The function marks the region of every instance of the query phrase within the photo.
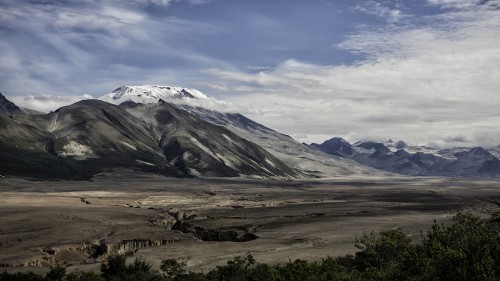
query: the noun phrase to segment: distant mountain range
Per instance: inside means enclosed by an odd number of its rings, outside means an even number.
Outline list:
[[[43,114],[19,107],[0,94],[0,175],[12,175],[25,177],[51,179],[89,179],[96,174],[117,169],[128,169],[179,177],[235,177],[239,176],[293,178],[332,177],[351,175],[389,175],[396,173],[407,175],[433,175],[478,177],[500,177],[500,166],[498,158],[500,147],[487,151],[481,148],[440,150],[423,147],[408,147],[403,141],[386,143],[366,142],[351,144],[340,138],[334,138],[323,143],[307,145],[299,143],[292,138],[268,128],[237,113],[224,113],[211,110],[202,106],[203,102],[219,102],[194,89],[165,86],[122,86],[96,100],[84,100],[47,114]]]
[[[374,168],[386,171],[405,175],[420,176],[451,176],[474,177],[500,177],[500,161],[498,158],[500,146],[489,150],[480,147],[468,148],[452,148],[439,150],[431,147],[419,146],[409,146],[403,141],[394,142],[389,139],[386,143],[374,142],[359,142],[352,144],[339,137],[335,137],[320,144],[312,143],[309,147],[334,155],[344,157]]]

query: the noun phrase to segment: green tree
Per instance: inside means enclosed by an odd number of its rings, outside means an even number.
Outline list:
[[[46,275],[45,279],[48,281],[61,281],[65,279],[66,275],[66,268],[60,265],[56,265],[58,266],[53,267]]]
[[[227,262],[227,264],[223,266],[219,266],[214,270],[210,271],[207,276],[210,280],[238,281],[249,280],[255,281],[260,280],[274,280],[273,275],[269,266],[264,265],[257,263],[253,256],[249,254],[245,257],[236,257],[232,260]]]
[[[124,255],[117,255],[115,256],[110,256],[108,257],[106,262],[102,264],[100,269],[103,277],[107,280],[123,280],[125,277],[127,273],[126,258]]]
[[[46,279],[41,275],[36,274],[32,272],[26,273],[22,273],[16,272],[18,273],[11,273],[4,272],[0,274],[0,281],[42,281]]]
[[[165,272],[167,276],[172,277],[177,277],[185,274],[185,270],[186,262],[184,261],[179,261],[175,259],[166,259],[161,262],[160,268]]]
[[[493,223],[471,214],[459,214],[452,218],[452,224],[448,225],[434,223],[431,230],[424,239],[423,242],[427,256],[432,262],[429,266],[429,270],[432,271],[434,276],[438,276],[440,280],[480,280],[484,281],[493,280],[497,280],[499,263],[498,258],[498,229],[495,229]]]
[[[133,263],[127,266],[126,263],[126,257],[122,255],[108,257],[107,261],[101,265],[101,269],[102,277],[106,280],[133,281],[137,280],[138,281],[157,280],[161,276],[151,271],[152,266],[142,258],[136,258]]]

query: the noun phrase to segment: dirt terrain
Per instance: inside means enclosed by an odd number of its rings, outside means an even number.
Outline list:
[[[32,270],[43,271],[57,263],[69,266],[71,270],[96,270],[107,255],[126,254],[131,258],[144,257],[156,266],[166,258],[186,259],[189,270],[208,270],[238,255],[253,254],[258,261],[272,263],[298,259],[320,259],[329,255],[342,255],[355,252],[354,243],[362,234],[387,228],[398,229],[419,239],[421,230],[428,229],[434,220],[445,221],[454,213],[465,210],[486,215],[500,205],[500,181],[435,178],[388,177],[384,178],[345,178],[311,181],[297,181],[250,179],[178,179],[123,172],[110,174],[101,174],[92,181],[80,182],[75,181],[37,182],[18,179],[0,179],[0,271]]]

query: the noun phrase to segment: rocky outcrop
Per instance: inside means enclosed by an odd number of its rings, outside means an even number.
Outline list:
[[[182,240],[174,239],[155,240],[147,239],[131,239],[129,240],[123,240],[118,243],[104,244],[98,245],[98,247],[94,249],[94,257],[114,255],[120,255],[124,254],[126,255],[135,253],[138,250],[142,248],[157,246],[160,246],[176,242],[180,242]]]
[[[172,227],[171,229],[180,231],[184,233],[192,233],[194,237],[204,241],[222,241],[241,242],[245,242],[254,240],[258,238],[255,234],[247,233],[241,234],[235,231],[230,230],[228,231],[210,230],[212,229],[207,230],[204,228],[195,226],[187,222],[177,221]]]
[[[241,233],[231,230],[218,230],[206,229],[202,227],[196,226],[191,223],[186,222],[186,220],[192,220],[198,217],[194,211],[186,210],[170,210],[163,214],[157,215],[148,221],[151,226],[173,230],[181,231],[183,233],[192,234],[196,238],[203,241],[221,241],[244,242],[254,240],[258,238],[255,234],[247,233]]]
[[[190,210],[185,211],[181,210],[176,210],[178,211],[167,211],[167,212],[170,216],[174,217],[176,221],[189,220],[193,219],[197,217],[197,214],[193,211],[188,211]]]
[[[167,229],[171,229],[171,228],[177,221],[174,216],[168,215],[156,215],[158,216],[149,219],[148,222],[150,226]]]
[[[72,249],[74,249],[83,252],[87,254],[89,258],[104,258],[108,256],[117,255],[129,255],[134,253],[141,248],[152,247],[160,246],[176,242],[181,242],[186,240],[176,239],[147,239],[138,238],[134,239],[125,239],[118,242],[112,242],[90,243],[81,245]]]

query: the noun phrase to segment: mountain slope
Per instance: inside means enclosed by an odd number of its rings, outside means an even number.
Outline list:
[[[2,172],[19,175],[30,175],[30,171],[36,166],[46,167],[38,174],[33,174],[34,177],[83,179],[101,172],[121,168],[132,169],[174,176],[188,176],[186,174],[172,166],[165,158],[162,151],[158,146],[154,133],[146,128],[144,123],[117,106],[97,100],[85,100],[66,107],[61,108],[47,115],[26,115],[16,116],[16,120],[2,120],[6,130],[2,130],[0,134],[2,158],[16,159],[16,163],[3,163]]]
[[[202,120],[196,116],[162,101],[155,104],[141,105],[130,102],[128,106],[119,106],[97,100],[84,100],[57,110],[45,115],[12,115],[0,114],[0,174],[5,174],[41,178],[88,179],[98,173],[124,168],[178,177],[195,176],[223,176],[294,177],[298,176],[295,171],[260,147],[236,135],[224,128]]]
[[[166,161],[162,151],[159,147],[154,132],[147,128],[144,123],[117,106],[97,100],[84,100],[69,106],[61,108],[52,113],[38,118],[46,121],[48,131],[54,135],[54,139],[48,143],[48,152],[63,158],[74,160],[73,163],[89,163],[89,167],[101,170],[118,167],[136,168],[145,171],[151,171],[176,176],[186,175],[179,171]]]
[[[165,102],[161,101],[156,104],[130,104],[124,105],[129,112],[148,123],[157,132],[160,146],[171,163],[181,170],[195,175],[210,176],[219,176],[224,175],[231,176],[250,175],[296,177],[298,173],[269,153],[253,143],[241,138],[225,128],[205,121],[190,113]]]
[[[32,178],[61,179],[59,178],[80,180],[88,178],[83,175],[73,170],[45,150],[45,143],[53,137],[47,132],[38,130],[36,126],[26,124],[0,113],[0,175],[11,175]]]
[[[16,105],[10,101],[4,96],[0,92],[0,114],[12,115],[13,114],[19,114],[23,113],[23,110]]]
[[[196,115],[204,120],[217,125],[223,126],[240,137],[250,141],[260,146],[289,166],[301,171],[303,176],[308,177],[331,177],[351,175],[378,175],[382,174],[381,172],[342,157],[333,156],[311,148],[296,141],[288,135],[282,134],[264,126],[238,113],[223,113],[214,111],[199,107],[194,107],[186,105],[174,105]]]
[[[301,171],[302,176],[325,177],[351,175],[381,174],[381,172],[362,165],[345,158],[332,156],[299,143],[290,137],[275,131],[253,121],[238,113],[223,113],[203,108],[204,101],[208,104],[214,100],[198,91],[192,89],[164,86],[122,86],[113,92],[100,98],[102,100],[117,104],[129,105],[135,103],[150,104],[162,99],[168,102],[173,102],[173,106],[191,113],[212,124],[224,127],[241,138],[249,141],[263,148],[273,156],[294,169]],[[193,103],[202,107],[193,107]],[[185,92],[192,94],[186,96]]]

